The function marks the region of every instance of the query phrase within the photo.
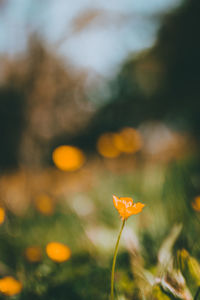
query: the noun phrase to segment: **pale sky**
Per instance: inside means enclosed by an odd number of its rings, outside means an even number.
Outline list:
[[[155,41],[157,32],[159,27],[159,23],[156,14],[160,13],[164,13],[180,4],[183,0],[96,0],[75,0],[71,1],[63,0],[7,0],[8,4],[0,9],[0,54],[6,53],[11,56],[15,55],[25,49],[26,45],[28,33],[35,31],[39,33],[47,41],[50,46],[55,47],[59,41],[62,41],[56,49],[64,57],[77,67],[92,69],[103,75],[111,73],[117,68],[122,60],[130,53],[139,51],[152,46]],[[96,18],[97,22],[93,21],[83,30],[76,34],[70,35],[72,21],[82,12],[87,10],[99,10],[106,13],[106,23],[102,22],[102,18]],[[122,16],[123,20],[120,24],[116,21],[118,16]]]

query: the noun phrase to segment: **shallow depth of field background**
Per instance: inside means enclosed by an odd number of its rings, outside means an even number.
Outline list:
[[[131,197],[146,204],[142,213],[128,219],[120,244],[115,281],[118,300],[171,299],[192,300],[200,287],[200,156],[199,151],[200,115],[200,4],[199,0],[80,1],[47,0],[0,0],[0,7],[0,299],[69,300],[109,299],[110,273],[114,248],[121,221],[112,203],[112,195]]]

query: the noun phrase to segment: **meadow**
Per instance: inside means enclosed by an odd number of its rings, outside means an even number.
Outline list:
[[[2,192],[5,202],[1,209],[1,218],[0,237],[1,241],[0,254],[1,259],[0,270],[2,277],[0,281],[1,298],[28,299],[109,299],[111,268],[114,249],[121,222],[112,200],[112,194],[122,197],[132,197],[135,203],[140,201],[146,205],[140,214],[131,216],[127,221],[120,243],[116,266],[115,279],[115,289],[116,299],[198,299],[198,291],[200,284],[200,265],[198,261],[200,257],[199,228],[200,199],[197,193],[198,177],[198,162],[195,158],[195,153],[182,155],[178,158],[169,157],[170,161],[163,161],[162,155],[153,160],[137,154],[123,154],[117,158],[111,159],[95,156],[87,160],[81,169],[71,172],[64,172],[53,167],[47,170],[33,171],[22,170],[15,173],[4,175],[1,179],[2,186],[7,187]],[[13,278],[17,282],[8,281],[2,281],[8,278]]]

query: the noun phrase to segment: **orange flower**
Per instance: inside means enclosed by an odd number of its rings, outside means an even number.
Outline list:
[[[38,246],[32,246],[25,249],[25,256],[27,260],[33,263],[38,262],[42,259],[42,251],[40,247]]]
[[[194,202],[192,202],[192,206],[195,211],[200,212],[200,196],[196,196],[198,197],[195,197]]]
[[[4,222],[5,218],[5,211],[1,206],[0,209],[0,224],[2,224]]]
[[[47,244],[46,248],[46,252],[49,258],[56,262],[60,263],[68,260],[71,256],[71,251],[69,247],[68,246],[58,242],[51,242]]]
[[[133,203],[133,199],[129,197],[120,197],[120,198],[114,195],[113,196],[113,201],[114,205],[122,219],[123,220],[125,220],[132,215],[134,215],[140,213],[145,205],[145,204],[140,203],[142,202]]]
[[[10,276],[7,276],[0,279],[0,292],[8,296],[12,296],[20,293],[22,289],[22,285],[21,282],[20,282],[14,278]]]

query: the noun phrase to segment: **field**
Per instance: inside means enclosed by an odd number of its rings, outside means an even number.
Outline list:
[[[145,161],[129,155],[111,161],[107,159],[98,157],[90,158],[80,170],[72,173],[66,173],[53,168],[32,172],[25,170],[3,176],[0,180],[3,184],[4,206],[5,218],[2,222],[0,230],[1,245],[0,252],[1,261],[0,270],[2,276],[13,276],[21,286],[16,287],[14,283],[7,283],[7,295],[16,299],[109,299],[111,267],[114,248],[121,223],[119,216],[113,205],[112,195],[133,197],[135,203],[140,201],[146,204],[145,208],[140,214],[132,216],[127,220],[120,244],[115,276],[115,283],[117,299],[192,299],[197,292],[200,285],[200,266],[198,261],[200,257],[199,228],[199,199],[195,193],[198,176],[195,172],[197,163],[194,156],[188,156],[166,163],[159,161]],[[0,288],[3,292],[3,284],[0,280]],[[57,249],[61,243],[63,249]],[[47,250],[51,243],[51,249]]]

